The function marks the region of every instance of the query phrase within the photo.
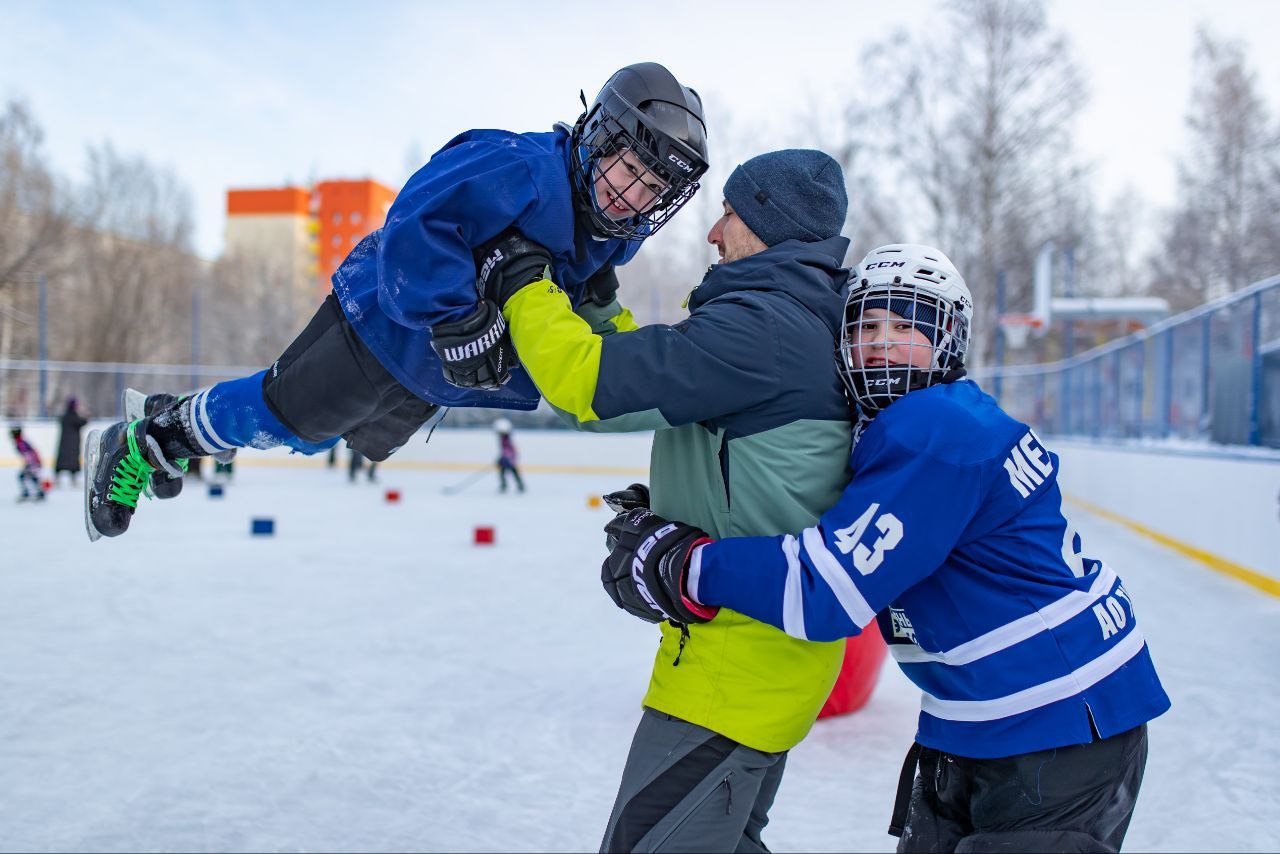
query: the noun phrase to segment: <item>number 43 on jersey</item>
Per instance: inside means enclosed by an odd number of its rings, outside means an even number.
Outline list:
[[[863,514],[848,527],[836,530],[833,534],[837,546],[843,554],[851,554],[854,567],[864,576],[873,573],[882,563],[886,552],[894,548],[902,540],[903,528],[901,521],[891,513],[884,513],[877,516],[880,507],[880,503],[872,503]],[[869,548],[860,541],[873,521],[880,535]]]

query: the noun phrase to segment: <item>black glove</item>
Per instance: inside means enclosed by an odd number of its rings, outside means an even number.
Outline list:
[[[692,603],[684,594],[684,578],[690,555],[696,545],[712,542],[706,533],[698,528],[678,522],[671,522],[640,506],[613,518],[605,527],[607,539],[615,544],[602,566],[602,582],[608,595],[619,607],[644,620],[657,623],[666,620],[687,624],[708,622],[718,611]]]
[[[514,228],[509,228],[476,251],[477,272],[477,289],[482,299],[492,300],[500,310],[514,294],[527,285],[544,278],[550,278],[551,255],[544,247],[526,238]]]
[[[598,272],[584,283],[587,299],[599,306],[606,306],[615,300],[619,286],[619,282],[614,267],[610,266]]]
[[[472,314],[460,321],[435,324],[432,328],[431,345],[440,359],[443,377],[456,387],[496,390],[510,378],[510,370],[519,364],[504,320],[497,306],[491,300],[481,300]]]
[[[632,509],[639,507],[648,508],[650,504],[650,497],[647,485],[638,483],[633,483],[627,488],[606,494],[602,496],[604,503],[617,514],[623,514]],[[617,545],[616,537],[609,533],[608,527],[606,527],[606,549],[612,551]]]
[[[624,489],[609,493],[602,496],[604,503],[616,513],[624,513],[637,507],[650,507],[650,495],[647,485],[639,483],[634,483]]]

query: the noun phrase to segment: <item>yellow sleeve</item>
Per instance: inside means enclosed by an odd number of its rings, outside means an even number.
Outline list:
[[[597,387],[603,341],[601,337],[593,333],[587,321],[575,314],[566,294],[551,281],[544,279],[525,286],[508,300],[503,310],[519,358],[543,396],[551,405],[572,415],[580,422],[597,421],[598,417],[591,407]],[[637,328],[630,312],[624,309],[616,318]]]

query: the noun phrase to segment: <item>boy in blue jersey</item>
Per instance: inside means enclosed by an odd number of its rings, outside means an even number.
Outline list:
[[[803,639],[824,640],[854,635],[875,620],[900,668],[924,692],[916,742],[908,754],[890,832],[900,836],[898,851],[1118,851],[1131,819],[1147,756],[1146,722],[1170,708],[1136,619],[1129,594],[1112,568],[1090,555],[1063,512],[1057,476],[1059,461],[1027,426],[1009,417],[963,373],[973,304],[964,280],[941,252],[923,245],[890,245],[872,251],[858,267],[847,299],[837,365],[861,417],[855,426],[850,485],[818,524],[792,535],[711,540],[704,531],[639,508],[617,516],[606,528],[613,548],[602,573],[613,598],[636,615],[693,624],[713,620],[718,608],[733,609]]]
[[[477,406],[527,410],[537,407],[539,393],[517,361],[501,312],[477,291],[477,261],[496,238],[514,228],[547,249],[557,281],[571,297],[575,310],[596,328],[635,322],[617,302],[615,270],[691,198],[708,164],[701,98],[657,63],[639,63],[614,74],[572,128],[562,124],[546,134],[472,129],[453,139],[407,182],[391,207],[385,225],[359,242],[333,276],[333,291],[301,334],[269,369],[188,396],[126,394],[126,420],[91,434],[86,441],[85,525],[91,540],[126,532],[143,488],[165,499],[179,493],[187,460],[208,455],[225,458],[241,447],[267,448],[282,445],[307,454],[330,448],[339,438],[372,461],[384,461],[443,406]]]

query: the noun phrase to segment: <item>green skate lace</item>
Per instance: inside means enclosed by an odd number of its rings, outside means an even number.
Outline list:
[[[139,448],[134,433],[135,420],[127,428],[128,455],[118,463],[114,469],[110,488],[108,492],[108,499],[125,506],[136,509],[138,497],[155,468],[146,461]]]

